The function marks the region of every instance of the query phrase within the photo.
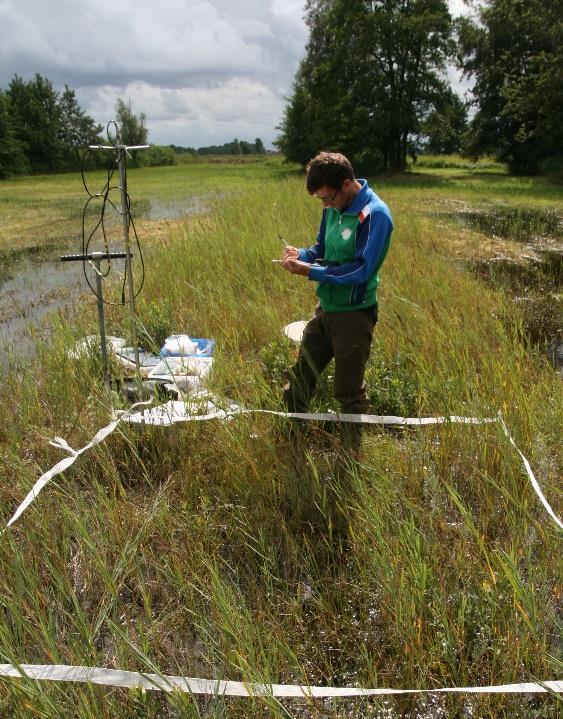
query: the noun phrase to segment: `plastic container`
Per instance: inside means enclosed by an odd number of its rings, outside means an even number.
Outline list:
[[[173,357],[212,357],[215,346],[215,340],[202,338],[192,338],[186,335],[173,335],[165,339],[165,343],[159,354],[160,358]]]

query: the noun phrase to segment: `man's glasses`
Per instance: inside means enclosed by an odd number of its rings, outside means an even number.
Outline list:
[[[320,199],[323,203],[332,204],[336,196],[340,191],[338,188],[333,194],[329,195],[322,196],[317,194],[318,193],[313,193],[313,197]]]

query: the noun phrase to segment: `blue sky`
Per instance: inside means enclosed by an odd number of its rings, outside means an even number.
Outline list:
[[[98,0],[94,3],[80,0],[0,0],[0,87],[5,88],[15,73],[27,78],[38,72],[52,81],[58,90],[67,84],[75,90],[82,108],[102,124],[114,118],[117,97],[130,101],[134,111],[146,113],[150,142],[197,146],[226,142],[235,137],[251,141],[260,136],[268,147],[274,138],[298,63],[304,53],[307,31],[303,18],[304,0],[169,0],[159,3],[154,0]],[[457,14],[464,9],[463,0],[449,0],[452,13]]]

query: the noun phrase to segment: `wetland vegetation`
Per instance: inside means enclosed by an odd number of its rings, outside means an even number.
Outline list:
[[[434,688],[561,678],[561,587],[558,576],[561,537],[532,490],[520,460],[497,424],[478,426],[448,425],[401,430],[366,430],[361,465],[340,466],[336,439],[313,426],[304,445],[288,442],[282,421],[262,415],[160,429],[123,427],[52,482],[11,530],[0,535],[0,662],[61,663],[264,682]],[[530,245],[541,235],[537,251],[560,252],[561,188],[541,178],[513,178],[501,171],[420,167],[409,173],[372,179],[373,186],[391,207],[396,225],[381,281],[381,311],[367,377],[374,414],[495,416],[499,409],[560,517],[560,480],[563,468],[561,378],[547,360],[541,337],[528,337],[519,281],[529,287]],[[320,207],[305,192],[301,171],[272,157],[242,164],[197,163],[129,172],[132,212],[153,202],[204,207],[169,219],[138,216],[137,227],[146,257],[146,281],[137,308],[145,337],[181,332],[218,341],[211,390],[248,407],[280,408],[283,371],[294,351],[280,333],[285,323],[309,317],[314,307],[313,287],[281,271],[269,261],[281,254],[278,232],[297,246],[313,243]],[[67,348],[98,329],[93,296],[74,296],[73,302],[31,330],[35,356],[10,356],[1,391],[0,445],[2,516],[5,523],[40,474],[62,458],[47,440],[61,435],[75,448],[84,446],[124,400],[106,393],[94,358],[70,359]],[[561,705],[554,695],[502,696],[431,695],[408,698],[288,701],[171,695],[80,685],[1,679],[0,715],[14,717],[336,717],[385,719],[451,717],[556,719]],[[84,194],[79,175],[11,179],[0,184],[0,251],[78,251]],[[521,238],[468,222],[468,216],[492,206],[524,223],[522,210],[550,221]],[[129,318],[123,307],[108,308],[108,333],[126,336]],[[516,286],[499,277],[501,261],[521,266]],[[561,294],[560,264],[547,274],[553,295]],[[330,406],[329,388],[320,386],[317,408]],[[6,274],[16,272],[7,258]]]

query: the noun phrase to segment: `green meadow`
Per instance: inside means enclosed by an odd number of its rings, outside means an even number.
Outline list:
[[[561,535],[532,489],[521,460],[498,424],[365,429],[361,463],[342,462],[337,437],[326,426],[310,425],[302,438],[289,437],[284,420],[266,415],[244,415],[227,422],[193,422],[167,429],[124,425],[50,483],[16,524],[0,535],[0,663],[84,665],[249,682],[428,689],[561,679]],[[561,380],[543,351],[547,336],[529,334],[526,308],[505,285],[475,271],[475,264],[503,257],[525,269],[528,236],[543,250],[555,248],[561,237],[561,187],[541,178],[515,178],[488,162],[467,167],[454,158],[443,168],[420,162],[403,175],[370,179],[396,220],[390,251],[381,273],[379,318],[367,376],[373,413],[389,415],[503,417],[558,516],[562,516],[561,479],[563,466]],[[297,247],[314,243],[321,205],[305,193],[303,173],[274,156],[247,163],[196,163],[129,171],[128,187],[146,266],[145,284],[137,302],[140,334],[155,347],[171,332],[217,340],[210,391],[250,408],[281,409],[281,387],[296,350],[281,333],[286,323],[311,317],[315,303],[314,286],[271,263],[283,250],[278,234]],[[105,391],[97,355],[72,360],[67,351],[80,337],[98,332],[95,298],[89,294],[29,331],[38,349],[32,357],[8,350],[0,399],[0,506],[4,525],[39,476],[66,455],[47,442],[58,435],[78,450],[111,420],[111,408],[127,407],[123,396]],[[562,708],[555,695],[440,695],[335,700],[201,697],[76,684],[0,678],[0,717],[158,718],[163,717],[274,717],[376,719],[454,717],[556,719]],[[79,174],[14,179],[0,183],[0,251],[8,275],[15,253],[79,251],[81,210],[87,198]],[[125,336],[130,332],[127,309],[109,307],[107,333]],[[329,370],[317,393],[315,410],[333,409]],[[471,220],[489,213],[503,226]],[[95,190],[105,179],[99,172],[87,178]]]

